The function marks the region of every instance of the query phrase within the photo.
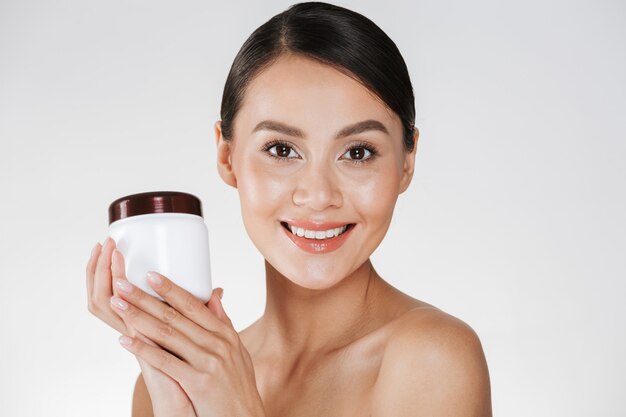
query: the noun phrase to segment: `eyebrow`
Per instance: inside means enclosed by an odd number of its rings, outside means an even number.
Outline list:
[[[367,131],[373,130],[380,131],[388,135],[390,135],[386,127],[380,122],[376,120],[369,119],[346,126],[336,133],[335,139],[338,139]],[[254,133],[260,130],[269,130],[278,132],[287,135],[300,138],[305,138],[304,132],[296,127],[290,126],[280,122],[272,120],[264,120],[257,124],[251,133]]]

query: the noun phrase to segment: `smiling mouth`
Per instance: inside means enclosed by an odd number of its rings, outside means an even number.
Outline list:
[[[336,237],[340,236],[348,231],[353,228],[356,224],[348,224],[334,229],[330,229],[325,231],[313,231],[291,226],[285,222],[280,222],[283,227],[292,234],[296,236],[314,241],[317,240],[321,240],[332,239]]]

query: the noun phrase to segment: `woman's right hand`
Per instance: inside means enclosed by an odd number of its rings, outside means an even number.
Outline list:
[[[153,346],[159,346],[137,331],[114,312],[110,304],[110,300],[113,295],[117,295],[117,289],[112,284],[115,279],[126,279],[123,255],[116,249],[114,240],[108,236],[103,245],[96,244],[86,267],[88,303],[88,310],[107,324],[122,334],[137,338]],[[166,374],[148,364],[144,360],[137,358],[141,368],[143,377],[152,402],[152,406],[155,417],[163,416],[192,417],[196,416],[190,399],[177,382]]]

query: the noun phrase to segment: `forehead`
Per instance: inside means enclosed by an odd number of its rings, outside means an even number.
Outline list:
[[[330,66],[305,56],[291,54],[282,56],[252,80],[248,86],[235,122],[237,131],[248,134],[259,121],[269,119],[285,122],[299,127],[307,133],[320,132],[334,132],[349,124],[369,119],[378,120],[386,126],[392,136],[401,135],[401,123],[399,117],[384,104],[377,96],[351,77]]]

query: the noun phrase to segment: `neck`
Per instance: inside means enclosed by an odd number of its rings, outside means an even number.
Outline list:
[[[295,284],[272,267],[267,261],[265,261],[267,298],[265,311],[261,321],[264,342],[272,345],[273,351],[283,357],[297,357],[321,354],[341,348],[357,338],[367,330],[367,324],[372,322],[375,315],[374,302],[381,288],[382,279],[378,276],[369,259],[364,264],[333,287],[322,290],[314,290],[301,287]]]

